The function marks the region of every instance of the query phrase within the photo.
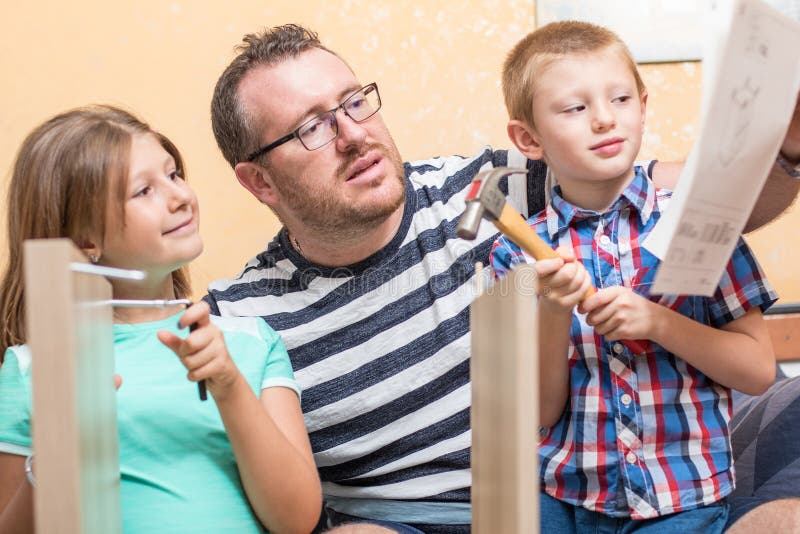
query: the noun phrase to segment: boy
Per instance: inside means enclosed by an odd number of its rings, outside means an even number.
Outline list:
[[[634,163],[643,133],[647,93],[629,51],[615,33],[580,21],[547,25],[526,37],[512,50],[503,67],[503,90],[511,119],[507,129],[512,142],[530,159],[544,159],[557,180],[548,206],[527,221],[546,242],[558,248],[562,258],[535,263],[540,306],[540,391],[543,438],[539,450],[542,489],[541,522],[554,532],[585,531],[721,531],[728,515],[724,499],[735,487],[728,433],[731,412],[730,387],[756,395],[767,389],[774,375],[774,357],[761,313],[777,299],[744,241],[739,243],[713,297],[650,298],[648,289],[659,261],[640,245],[668,204],[670,192],[657,189]],[[495,243],[491,261],[499,277],[516,264],[534,261],[503,237]],[[581,302],[590,284],[599,291]],[[629,346],[620,340],[646,340]]]

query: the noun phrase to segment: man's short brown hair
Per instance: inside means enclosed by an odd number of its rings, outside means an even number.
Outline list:
[[[246,160],[248,155],[259,148],[259,132],[263,131],[264,125],[259,123],[259,115],[247,109],[239,97],[238,90],[241,81],[250,70],[262,66],[271,66],[298,55],[307,50],[315,48],[336,54],[322,45],[316,33],[296,24],[289,24],[265,29],[260,32],[245,35],[241,44],[236,47],[238,54],[221,75],[215,87],[211,105],[212,128],[218,145],[225,158],[233,168],[238,163]]]

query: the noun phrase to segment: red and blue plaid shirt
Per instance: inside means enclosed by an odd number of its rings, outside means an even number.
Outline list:
[[[730,391],[652,341],[642,343],[644,352],[635,354],[623,343],[606,340],[585,323],[585,315],[574,312],[569,350],[570,374],[570,399],[561,420],[547,432],[539,448],[541,488],[557,499],[614,517],[649,518],[695,508],[720,500],[734,489],[734,477],[728,427],[731,411]],[[609,209],[602,213],[577,208],[564,200],[557,185],[547,208],[527,221],[550,246],[569,245],[589,273],[596,288],[623,285],[696,321],[718,328],[739,317],[754,305],[766,309],[778,298],[746,244],[740,239],[713,297],[675,296],[652,297],[649,292],[659,260],[640,245],[659,219],[672,193],[657,189],[638,166],[633,180]],[[504,237],[494,243],[491,264],[500,277],[515,265],[536,261]]]

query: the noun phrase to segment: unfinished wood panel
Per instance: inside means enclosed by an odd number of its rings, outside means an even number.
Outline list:
[[[779,314],[777,315],[766,315],[765,319],[768,330],[770,334],[777,361],[794,360],[800,360],[800,314]]]
[[[477,534],[499,533],[512,534],[530,534],[539,532],[539,506],[537,453],[538,403],[538,353],[536,311],[536,301],[531,282],[534,278],[532,266],[522,266],[481,295],[471,306],[472,351],[471,358],[472,405],[471,414],[472,440],[471,462],[472,478],[472,531]]]
[[[116,415],[116,394],[113,383],[114,363],[110,284],[102,277],[71,272],[70,262],[85,262],[85,258],[68,239],[26,241],[25,246],[26,317],[32,360],[33,399],[33,445],[37,483],[35,494],[35,519],[37,533],[87,534],[121,532],[119,466]]]

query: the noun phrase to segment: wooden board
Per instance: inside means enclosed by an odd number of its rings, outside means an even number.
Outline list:
[[[471,358],[472,405],[471,414],[472,442],[471,460],[472,482],[472,533],[533,534],[539,532],[539,503],[537,458],[538,426],[538,357],[536,299],[531,287],[519,289],[533,280],[532,265],[518,268],[475,300],[471,308],[472,353]]]
[[[110,284],[102,277],[71,272],[70,262],[85,262],[85,258],[68,239],[26,241],[24,250],[25,258],[26,313],[28,340],[32,356],[33,402],[33,444],[37,484],[35,494],[35,521],[37,533],[91,534],[122,532],[119,493],[119,468],[116,413],[116,394],[113,383],[114,363]]]

